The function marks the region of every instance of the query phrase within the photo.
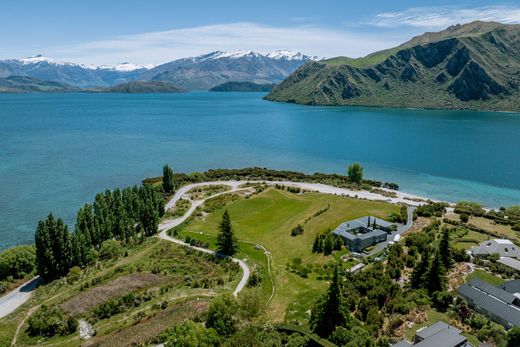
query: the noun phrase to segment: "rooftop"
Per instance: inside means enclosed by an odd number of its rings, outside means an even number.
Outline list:
[[[366,216],[357,219],[345,222],[341,224],[332,232],[336,235],[343,236],[351,239],[355,238],[364,239],[372,237],[375,235],[382,235],[387,233],[383,230],[377,229],[373,229],[372,225],[375,220],[377,226],[387,228],[394,224],[392,224],[382,219],[378,219],[374,217]],[[361,232],[355,232],[359,229],[365,230]]]
[[[448,324],[441,321],[440,321],[430,326],[422,328],[417,331],[415,335],[422,339],[426,339],[442,331],[449,330],[455,332],[456,334],[460,334],[461,332],[460,330]]]
[[[520,261],[513,258],[507,257],[501,257],[497,262],[514,269],[518,271],[520,271]]]

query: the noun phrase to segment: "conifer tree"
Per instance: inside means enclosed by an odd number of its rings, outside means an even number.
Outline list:
[[[163,182],[162,187],[163,185],[163,191],[168,194],[172,194],[174,192],[175,188],[173,178],[173,171],[167,164],[163,166]]]
[[[445,269],[442,262],[442,256],[439,251],[437,251],[431,262],[427,275],[427,288],[429,293],[433,293],[437,291],[442,291],[446,288],[446,284]]]
[[[218,253],[228,256],[233,256],[238,250],[238,246],[237,241],[234,235],[230,216],[227,210],[223,214],[222,220],[219,226],[219,233],[217,237],[217,249]]]
[[[337,326],[345,326],[348,321],[348,314],[346,313],[343,294],[341,288],[338,266],[336,265],[334,269],[332,281],[326,295],[315,307],[312,311],[310,322],[313,331],[322,337],[327,337],[334,331]]]
[[[450,238],[449,231],[446,227],[445,229],[444,227],[441,239],[439,243],[439,253],[441,257],[442,263],[444,267],[446,270],[450,269],[453,263],[452,253],[450,243]]]
[[[334,238],[332,234],[333,233],[328,232],[323,241],[323,251],[324,255],[330,255],[332,252],[334,248]]]
[[[420,262],[415,266],[412,272],[410,279],[412,288],[417,289],[424,287],[424,281],[427,274],[430,262],[430,254],[427,246],[422,253]]]

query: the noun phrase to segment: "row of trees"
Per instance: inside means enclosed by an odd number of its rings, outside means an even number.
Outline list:
[[[76,266],[83,267],[97,257],[97,253],[103,241],[113,239],[125,242],[156,234],[159,221],[164,212],[164,201],[160,193],[150,186],[135,187],[130,188],[110,190],[97,194],[93,204],[87,204],[78,211],[74,232],[70,232],[66,224],[59,218],[55,218],[51,213],[46,219],[39,222],[35,232],[36,261],[39,274],[44,278],[52,279],[66,274],[71,267]]]

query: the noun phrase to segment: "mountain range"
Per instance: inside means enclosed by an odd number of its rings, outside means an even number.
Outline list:
[[[365,57],[356,59],[341,57],[321,61],[309,62],[295,71],[265,97],[269,100],[314,105],[359,105],[368,106],[473,109],[515,111],[520,111],[520,25],[508,25],[492,22],[477,21],[468,24],[452,26],[440,32],[426,33],[416,37],[398,47],[374,53]]]
[[[86,88],[109,87],[134,81],[158,81],[168,83],[187,90],[200,89],[204,90],[229,81],[250,82],[265,84],[278,83],[299,67],[307,62],[319,59],[298,53],[289,51],[279,51],[271,52],[265,55],[250,51],[243,51],[231,52],[218,51],[203,55],[175,60],[158,66],[145,66],[123,63],[113,67],[105,66],[91,66],[55,60],[40,55],[24,59],[13,59],[0,61],[0,78],[15,76],[21,76],[33,78],[44,81],[56,82],[61,84],[79,88]]]

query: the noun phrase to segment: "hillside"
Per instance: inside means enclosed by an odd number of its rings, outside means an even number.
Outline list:
[[[189,90],[208,90],[215,86],[231,81],[250,82],[261,84],[268,84],[277,83],[281,81],[298,68],[307,62],[317,59],[316,57],[311,57],[297,53],[286,51],[278,51],[269,53],[265,55],[250,51],[225,52],[217,51],[200,56],[180,59],[158,66],[143,73],[137,78],[141,80],[152,80],[168,82]]]
[[[45,81],[34,78],[22,76],[12,76],[4,78],[0,78],[0,93],[20,93],[43,92],[68,92],[77,91],[77,89],[72,87],[55,82],[49,81]]]
[[[363,58],[355,59],[340,57],[320,62],[311,62],[298,69],[266,96],[268,100],[314,105],[350,105],[435,108],[500,110],[520,111],[520,25],[506,25],[489,22],[473,22],[468,24],[452,26],[440,32],[421,35],[395,48],[375,53]]]
[[[134,94],[143,93],[179,93],[184,92],[184,90],[171,84],[163,82],[157,81],[135,81],[121,84],[115,86],[94,90],[98,92],[113,93],[136,93]]]
[[[210,89],[210,91],[217,92],[271,92],[276,85],[277,84],[260,84],[249,82],[242,82],[230,81],[232,82],[227,82],[214,87]]]

